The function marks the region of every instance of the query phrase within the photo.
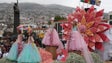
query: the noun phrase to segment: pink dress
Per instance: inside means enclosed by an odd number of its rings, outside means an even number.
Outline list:
[[[58,46],[60,48],[58,49],[63,49],[63,47],[62,43],[59,38],[57,31],[53,28],[54,29],[50,28],[49,28],[45,34],[44,38],[43,38],[42,42],[44,45],[53,46]]]
[[[71,31],[71,36],[69,41],[67,43],[69,52],[70,51],[78,50],[79,51],[80,50],[84,57],[86,61],[86,63],[94,63],[93,59],[88,49],[86,42],[85,43],[83,36],[79,33],[81,32],[79,32],[75,29],[77,28],[73,29],[72,33]]]
[[[68,50],[71,51],[76,50],[80,50],[80,52],[83,48],[81,44],[83,40],[84,43],[84,40],[80,33],[77,31],[72,31],[70,36],[70,40],[66,43],[69,43],[67,44],[68,46]]]

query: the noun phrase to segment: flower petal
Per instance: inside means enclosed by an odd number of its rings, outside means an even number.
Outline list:
[[[99,35],[102,39],[104,42],[109,42],[109,38],[104,34],[103,33],[99,33]]]
[[[99,17],[103,16],[104,9],[101,10],[96,13],[96,17]]]
[[[86,25],[87,28],[89,28],[93,26],[94,22],[93,20],[92,22],[88,22]]]
[[[95,41],[98,42],[103,42],[102,38],[97,34],[95,34],[94,37],[95,37]]]
[[[97,42],[96,41],[95,46],[98,50],[103,51],[104,49],[104,47],[102,43],[101,42]]]
[[[86,30],[86,32],[85,33],[89,36],[93,36],[93,34],[91,30]]]
[[[86,24],[86,20],[84,16],[83,15],[81,22],[82,25]]]
[[[95,43],[93,42],[89,42],[88,45],[90,48],[94,47],[95,45]]]
[[[102,32],[103,32],[109,29],[111,27],[107,24],[99,24],[97,28],[97,32],[101,33]]]

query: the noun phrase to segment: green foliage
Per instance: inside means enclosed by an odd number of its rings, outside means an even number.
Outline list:
[[[60,16],[55,16],[54,21],[65,20],[67,18]]]
[[[93,52],[91,54],[93,58],[94,62],[95,63],[103,63],[103,60],[101,60],[100,56],[97,54]]]
[[[52,24],[50,23],[52,22],[48,21],[48,25]]]
[[[69,56],[67,58],[66,63],[86,63],[83,57],[82,56],[75,53],[69,53]]]
[[[66,63],[86,63],[86,62],[83,56],[79,55],[75,53],[69,53],[68,57],[67,58]],[[91,54],[93,58],[94,62],[95,63],[103,63],[103,61],[101,60],[99,55],[93,52]],[[60,63],[62,62],[56,61],[53,63]]]
[[[62,63],[62,62],[55,60],[57,61],[52,62],[55,63]]]
[[[2,58],[1,60],[0,58],[0,63],[17,63],[19,62],[7,60],[6,58]],[[23,62],[22,61],[22,63],[23,63]],[[25,63],[26,63],[26,62],[25,61]]]
[[[0,58],[0,63],[16,63],[18,62],[11,61],[4,58],[2,58],[1,60]]]

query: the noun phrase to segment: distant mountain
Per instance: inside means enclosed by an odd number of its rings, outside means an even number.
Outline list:
[[[35,17],[34,16],[38,18],[38,17],[43,16],[51,17],[54,16],[58,15],[62,16],[66,16],[67,15],[73,11],[74,11],[75,8],[65,6],[54,4],[46,5],[34,3],[19,3],[19,7],[21,15],[21,16],[28,17],[33,17],[31,16]],[[10,3],[0,3],[0,20],[2,16],[6,15],[6,16],[10,15],[13,16],[13,7],[14,3],[8,4]],[[106,13],[104,13],[104,18],[107,18],[108,14]]]
[[[19,3],[19,7],[21,12],[20,11],[21,15],[29,17],[27,16],[37,16],[35,17],[42,16],[50,16],[48,17],[52,16],[61,15],[64,16],[62,15],[67,15],[67,14],[72,12],[74,9],[75,8],[63,6],[61,5],[53,4],[49,5],[45,5],[34,3]],[[1,14],[6,13],[8,14],[11,13],[13,14],[13,3],[10,4],[6,3],[0,3],[0,13],[3,13]]]
[[[19,7],[20,11],[21,23],[22,21],[31,23],[35,21],[37,21],[35,23],[39,21],[43,21],[39,18],[42,16],[46,17],[45,18],[45,19],[42,20],[44,21],[48,21],[49,19],[50,18],[54,16],[58,16],[57,15],[61,16],[65,16],[72,12],[74,9],[74,8],[64,6],[55,4],[48,5],[44,5],[35,3],[19,3]],[[14,20],[13,22],[14,18],[14,10],[13,9],[14,3],[0,3],[0,22],[5,22],[3,23],[7,24],[8,29],[6,30],[10,29],[8,30],[12,30],[13,24]],[[30,19],[28,20],[24,20],[28,17],[30,17]],[[35,18],[35,20],[31,19],[31,17]]]

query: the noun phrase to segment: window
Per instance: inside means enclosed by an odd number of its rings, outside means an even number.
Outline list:
[[[112,19],[112,15],[110,15],[110,19]]]
[[[109,24],[112,25],[112,21],[109,21]]]

